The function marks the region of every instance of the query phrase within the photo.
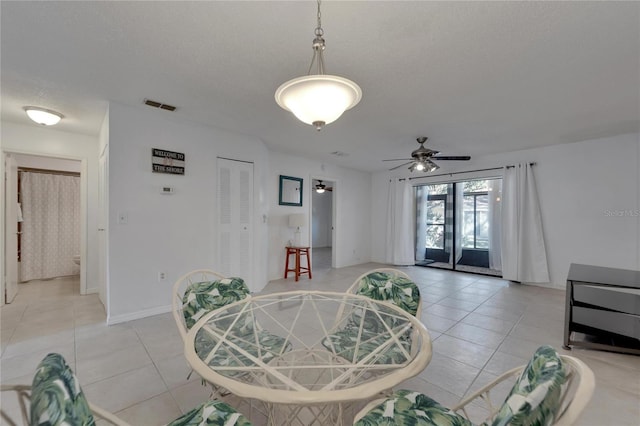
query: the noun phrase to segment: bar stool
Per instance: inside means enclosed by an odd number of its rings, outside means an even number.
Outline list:
[[[309,247],[286,247],[286,258],[284,278],[287,278],[289,272],[295,272],[295,281],[299,280],[300,275],[304,274],[308,274],[310,279],[312,279],[311,267],[310,262]],[[289,266],[289,262],[291,254],[295,255],[295,263],[291,269]],[[301,256],[306,256],[306,267],[301,266]]]

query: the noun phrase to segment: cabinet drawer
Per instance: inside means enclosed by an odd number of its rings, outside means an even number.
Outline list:
[[[629,314],[607,311],[593,309],[581,307],[574,307],[572,322],[578,324],[584,325],[610,332],[638,339],[640,339],[640,316]]]
[[[635,289],[608,287],[593,285],[577,285],[573,285],[573,299],[577,302],[585,303],[604,308],[626,313],[640,315],[640,289]]]

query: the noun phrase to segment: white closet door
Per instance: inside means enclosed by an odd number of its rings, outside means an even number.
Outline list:
[[[108,171],[109,163],[108,159],[109,155],[107,144],[99,158],[98,179],[98,275],[98,281],[99,297],[107,313],[109,313],[108,280]]]
[[[218,261],[215,269],[227,276],[237,276],[243,278],[251,289],[253,273],[253,163],[218,158]]]

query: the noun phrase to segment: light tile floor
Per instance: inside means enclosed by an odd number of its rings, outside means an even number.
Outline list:
[[[568,352],[561,349],[564,312],[564,291],[513,284],[499,279],[421,267],[409,267],[404,270],[419,284],[423,299],[422,319],[430,331],[433,341],[433,360],[423,372],[399,386],[423,392],[446,405],[452,405],[463,396],[485,384],[513,366],[524,364],[539,344],[548,344],[582,359],[594,370],[597,383],[594,398],[580,420],[579,425],[640,425],[640,357],[579,349]],[[189,369],[184,360],[181,340],[170,313],[107,327],[103,308],[96,295],[79,296],[77,279],[63,279],[22,285],[15,302],[0,309],[1,346],[0,379],[2,383],[30,383],[36,365],[49,352],[60,352],[75,370],[89,399],[135,425],[161,425],[171,420],[208,398],[209,392],[194,375],[188,380]],[[292,279],[271,281],[263,292],[285,291],[299,288],[341,291],[347,288],[359,274],[383,265],[364,264],[340,269],[321,269],[314,271],[313,280],[303,278],[297,283]],[[14,401],[2,397],[2,409],[14,410]]]

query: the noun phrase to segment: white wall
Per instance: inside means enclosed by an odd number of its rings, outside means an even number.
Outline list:
[[[109,322],[113,323],[167,311],[171,302],[171,288],[175,280],[188,271],[199,268],[214,268],[217,257],[215,240],[217,175],[216,157],[222,157],[254,162],[254,249],[255,275],[245,279],[252,290],[260,290],[267,282],[267,232],[268,196],[262,183],[267,181],[268,153],[262,142],[256,139],[207,127],[173,117],[170,112],[143,107],[137,108],[111,103],[109,110],[109,304]],[[184,176],[151,173],[151,151],[152,147],[185,153],[186,169]],[[160,191],[161,186],[171,186],[176,191],[171,195],[163,195]],[[126,213],[128,224],[118,224],[119,213]],[[166,280],[158,281],[159,271],[166,272]]]
[[[567,272],[571,263],[578,263],[640,270],[640,134],[629,134],[600,139],[513,152],[478,158],[445,171],[471,170],[511,164],[518,162],[537,162],[534,170],[539,196],[551,283],[549,285],[560,288],[565,288]],[[386,204],[387,190],[375,193],[372,199],[372,230],[384,229],[387,210],[374,208]],[[385,234],[372,232],[373,261],[384,261]],[[387,188],[390,173],[376,173],[372,178],[372,185]],[[495,176],[497,172],[483,172],[487,176]],[[442,181],[447,177],[432,179]]]
[[[87,246],[85,250],[87,292],[97,292],[97,267],[98,263],[97,254],[97,160],[98,137],[64,132],[49,128],[42,127],[35,125],[26,125],[7,122],[2,122],[0,137],[2,151],[26,154],[68,158],[76,160],[84,160],[86,167],[87,181],[85,190],[87,198],[88,208],[85,224],[87,239]]]
[[[343,267],[370,261],[370,236],[371,224],[368,210],[371,203],[371,174],[331,165],[325,165],[316,161],[273,152],[270,155],[271,162],[270,175],[267,182],[270,196],[269,231],[269,273],[269,279],[277,279],[283,276],[285,257],[285,247],[288,240],[293,239],[293,229],[288,227],[288,215],[294,213],[304,213],[309,224],[310,208],[311,177],[334,182],[333,202],[337,211],[336,221],[333,225],[336,231],[336,238],[333,242],[333,250],[336,257],[336,267]],[[279,175],[284,175],[303,178],[303,207],[282,206],[278,205],[278,193]],[[308,244],[311,240],[310,225],[302,229],[302,244]]]
[[[326,191],[323,193],[318,193],[311,187],[312,207],[312,224],[311,228],[312,232],[312,247],[332,247],[332,199],[333,195],[331,191]],[[333,183],[329,183],[325,184],[328,186]]]

